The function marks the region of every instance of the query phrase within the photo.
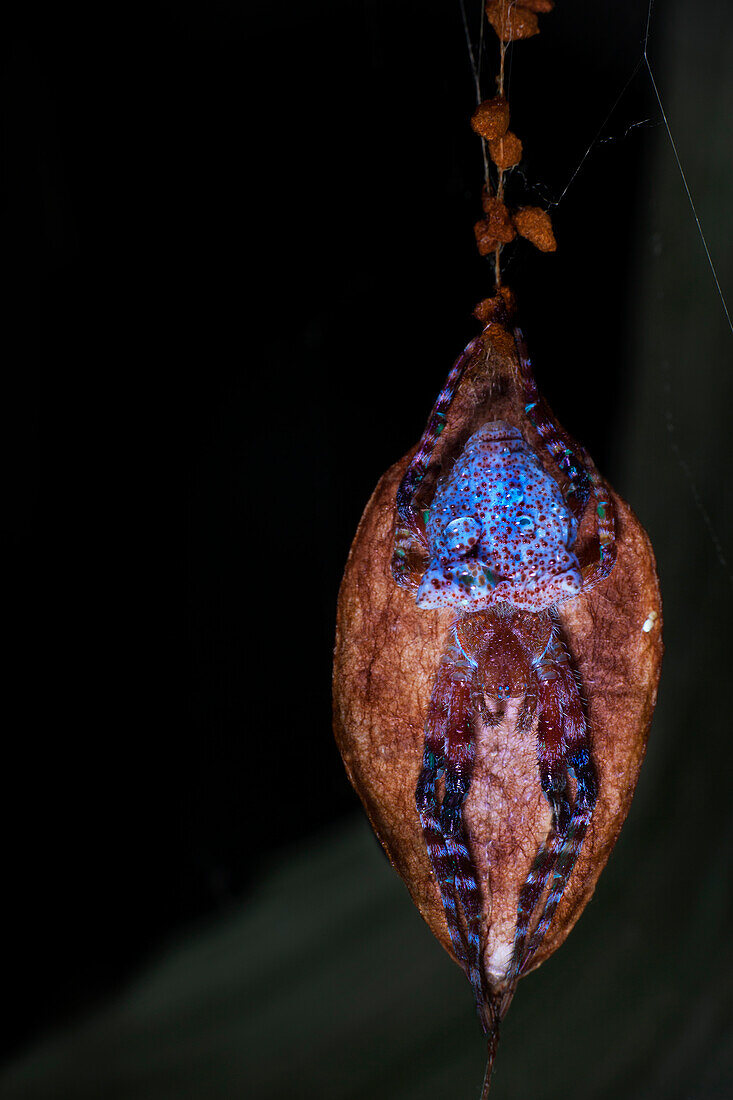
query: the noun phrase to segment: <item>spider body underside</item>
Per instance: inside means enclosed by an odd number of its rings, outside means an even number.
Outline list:
[[[451,370],[397,493],[393,579],[414,593],[420,609],[451,608],[456,612],[433,683],[425,724],[423,762],[415,794],[425,844],[438,886],[454,954],[471,982],[482,1028],[490,1035],[507,1008],[520,975],[527,970],[550,925],[574,867],[596,803],[598,786],[589,730],[578,679],[564,641],[556,607],[575,598],[611,574],[616,558],[614,513],[610,495],[587,454],[565,434],[538,391],[520,329],[514,330],[519,366],[518,381],[530,425],[549,461],[542,462],[523,432],[501,420],[488,420],[469,436],[448,473],[437,480],[429,507],[420,502],[421,488],[457,388],[480,348],[481,336],[470,344]],[[488,973],[484,962],[481,894],[463,814],[476,759],[476,729],[497,727],[511,711],[516,729],[529,732],[535,722],[539,780],[553,820],[519,894],[513,944],[503,974]],[[594,506],[598,546],[597,558],[581,567],[573,548],[581,518]]]

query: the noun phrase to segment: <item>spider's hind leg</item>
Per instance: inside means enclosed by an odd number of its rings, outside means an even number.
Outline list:
[[[507,977],[507,994],[504,1005],[505,1010],[519,976],[526,969],[548,930],[573,870],[594,809],[598,791],[596,773],[591,754],[587,723],[574,672],[560,637],[556,636],[538,670],[539,685],[538,758],[541,786],[552,811],[552,823],[547,839],[538,852],[520,893],[512,960]],[[570,769],[574,773],[576,791],[571,803],[568,775]]]
[[[465,936],[459,920],[455,893],[454,870],[441,823],[441,807],[438,789],[438,781],[444,770],[445,738],[450,705],[449,700],[450,685],[446,681],[445,670],[441,662],[432,693],[425,726],[425,736],[422,767],[415,793],[415,801],[430,862],[440,891],[443,908],[454,952],[461,965],[466,966],[466,947]]]
[[[545,893],[556,865],[559,850],[571,818],[571,810],[562,745],[562,720],[555,708],[548,708],[548,684],[559,678],[552,661],[545,661],[539,666],[537,692],[540,712],[537,731],[540,784],[552,811],[552,822],[547,838],[537,853],[519,895],[512,958],[506,981],[508,993],[501,1012],[506,1011],[521,970],[525,963],[528,938],[538,904]]]
[[[416,792],[416,802],[430,859],[438,884],[454,951],[465,970],[473,988],[479,1018],[486,1034],[490,1031],[494,1023],[487,1000],[481,953],[481,896],[474,863],[468,844],[463,816],[463,807],[471,785],[475,756],[474,708],[475,705],[475,671],[458,650],[450,646],[441,660],[431,698],[426,727],[423,767]],[[441,770],[443,774],[443,797],[439,802],[438,781]]]
[[[577,790],[569,824],[559,846],[556,858],[552,884],[542,916],[530,943],[525,967],[545,937],[576,862],[592,816],[598,796],[597,772],[588,746],[582,745],[575,748],[568,758],[568,768],[574,773]]]
[[[478,1015],[485,1033],[489,1031],[489,1021],[486,1015],[486,993],[481,954],[481,924],[482,916],[481,897],[472,856],[468,844],[463,818],[463,807],[470,787],[475,757],[475,740],[470,693],[455,710],[446,740],[445,792],[441,808],[441,824],[447,848],[454,865],[456,894],[460,904],[466,933],[466,972],[474,991]]]
[[[545,681],[541,689],[541,715],[538,727],[538,757],[542,787],[553,809],[554,825],[552,875],[547,896],[534,932],[525,949],[519,972],[525,969],[546,935],[574,868],[596,804],[598,792],[597,776],[592,757],[587,721],[575,674],[561,638],[556,635],[549,654],[555,675]],[[567,772],[573,772],[575,779],[575,795],[571,806],[564,792],[562,796],[563,808],[559,816],[552,803],[558,786],[565,790]]]

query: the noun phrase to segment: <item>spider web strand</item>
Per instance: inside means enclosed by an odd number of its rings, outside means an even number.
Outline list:
[[[689,204],[707,260],[728,325],[733,335],[733,323],[718,277],[715,265],[712,258],[692,196],[677,148],[647,54],[645,50],[642,60],[646,67],[654,94],[656,98],[662,118]]]

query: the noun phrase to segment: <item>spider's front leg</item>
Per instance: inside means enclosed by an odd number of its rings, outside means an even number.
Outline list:
[[[520,367],[520,377],[525,399],[525,412],[537,433],[566,480],[564,494],[568,504],[579,522],[589,501],[594,503],[599,550],[597,559],[583,569],[582,587],[587,590],[610,575],[616,562],[615,529],[615,511],[611,495],[586,450],[570,438],[553,415],[537,386],[532,366],[521,329],[515,326],[514,333]],[[559,601],[575,594],[569,590],[559,594]]]
[[[439,888],[453,948],[473,987],[479,1019],[486,1034],[492,1030],[494,1021],[490,1019],[481,956],[481,899],[474,863],[468,844],[463,817],[463,807],[471,785],[475,758],[474,700],[476,692],[475,669],[456,645],[450,643],[443,656],[435,679],[426,721],[423,765],[416,790],[416,803],[430,860]],[[443,778],[442,799],[439,793],[439,779]]]
[[[615,507],[610,493],[587,452],[583,451],[584,460],[594,494],[596,527],[598,542],[598,558],[583,569],[583,589],[587,590],[610,575],[616,562],[617,550],[615,541],[616,529]]]
[[[592,488],[591,481],[584,459],[587,458],[582,449],[574,443],[556,419],[538,388],[522,331],[519,327],[514,327],[514,336],[519,360],[521,381],[525,403],[525,413],[542,441],[567,480],[563,491],[569,505],[578,519],[582,515]]]
[[[435,446],[445,426],[447,415],[460,382],[466,370],[481,347],[481,337],[477,337],[468,344],[453,366],[429,416],[427,424],[416,450],[406,470],[396,495],[396,517],[394,547],[391,567],[394,580],[399,586],[411,589],[417,588],[426,564],[421,558],[427,556],[428,546],[425,534],[425,521],[417,502],[418,494],[432,457]]]

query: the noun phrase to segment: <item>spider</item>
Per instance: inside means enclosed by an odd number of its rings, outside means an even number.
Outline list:
[[[471,433],[446,473],[431,459],[460,381],[482,350],[488,329],[468,346],[451,371],[397,493],[393,577],[398,584],[413,591],[421,610],[452,609],[455,613],[434,680],[425,723],[423,762],[415,794],[425,844],[439,889],[454,953],[470,980],[484,1034],[494,1034],[516,985],[547,933],[576,861],[597,801],[598,784],[579,681],[564,641],[557,608],[610,575],[616,559],[614,513],[609,493],[588,456],[561,428],[538,390],[520,328],[513,329],[519,369],[515,382],[524,405],[527,432],[503,420],[490,420]],[[519,894],[511,958],[497,992],[482,962],[481,897],[463,814],[482,727],[495,727],[508,715],[525,732],[535,724],[539,781],[551,812],[551,826]],[[580,521],[593,506],[599,552],[582,568],[574,549]],[[429,504],[421,503],[432,480],[434,488]],[[527,435],[537,438],[536,451]]]

